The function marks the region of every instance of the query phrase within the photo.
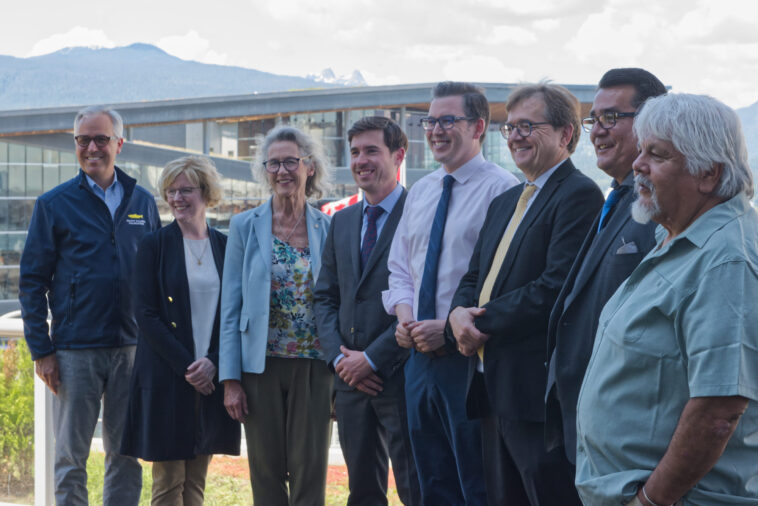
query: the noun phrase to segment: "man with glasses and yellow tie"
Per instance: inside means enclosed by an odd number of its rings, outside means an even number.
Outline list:
[[[484,473],[489,504],[528,505],[581,504],[573,484],[573,474],[562,448],[547,453],[544,446],[544,397],[546,378],[546,333],[550,311],[584,237],[603,202],[602,194],[595,183],[577,170],[570,159],[580,136],[579,101],[559,85],[540,83],[522,86],[512,91],[506,104],[507,122],[501,129],[516,164],[526,177],[526,181],[495,199],[489,208],[469,265],[452,300],[447,336],[469,360],[466,407],[469,418],[482,418],[482,440],[485,451]]]
[[[432,155],[442,166],[414,184],[408,194],[403,213],[394,236],[388,259],[389,289],[383,292],[383,304],[388,313],[397,315],[396,339],[400,346],[412,349],[404,369],[407,412],[411,443],[424,505],[482,505],[487,503],[482,470],[482,453],[479,421],[468,420],[464,409],[466,390],[467,359],[444,341],[444,326],[453,293],[465,271],[488,205],[498,195],[517,184],[516,177],[482,157],[481,148],[489,123],[489,105],[482,89],[469,83],[441,82],[434,88],[428,116],[421,120]]]
[[[632,164],[639,153],[638,141],[632,129],[634,118],[648,98],[665,94],[666,89],[659,79],[649,72],[639,68],[619,68],[609,70],[600,80],[589,115],[582,123],[595,149],[598,167],[612,177],[612,190],[584,240],[552,311],[548,331],[548,355],[549,359],[545,427],[547,449],[562,447],[572,465],[576,463],[576,407],[580,388],[591,353],[601,311],[606,302],[655,244],[655,223],[640,224],[632,219],[630,209],[634,200]]]
[[[136,459],[119,455],[137,336],[137,328],[133,307],[131,280],[138,243],[143,236],[161,226],[154,198],[132,178],[115,166],[115,158],[123,146],[123,122],[117,111],[101,106],[92,106],[79,111],[74,122],[74,139],[81,170],[77,176],[40,196],[36,202],[20,264],[19,298],[21,303],[25,334],[37,373],[55,395],[53,403],[53,424],[55,435],[54,477],[56,504],[87,504],[86,463],[102,400],[103,408],[103,444],[106,453],[103,504],[133,505],[138,503],[141,487],[141,467]],[[52,317],[51,329],[47,324],[48,306]]]

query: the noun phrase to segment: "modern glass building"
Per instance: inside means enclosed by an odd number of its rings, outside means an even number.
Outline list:
[[[409,85],[329,89],[119,104],[111,104],[124,117],[126,142],[116,164],[157,196],[157,180],[164,163],[186,154],[205,154],[211,157],[222,175],[225,195],[221,204],[208,212],[212,226],[225,230],[232,215],[255,206],[269,196],[266,187],[253,180],[250,168],[260,137],[276,125],[289,124],[306,131],[322,143],[334,169],[334,189],[331,198],[340,198],[357,192],[349,170],[349,147],[345,136],[351,124],[365,115],[381,115],[390,117],[402,126],[410,141],[406,159],[406,181],[409,186],[437,166],[427,146],[419,120],[427,112],[433,83]],[[72,135],[73,119],[80,106],[0,112],[0,314],[17,307],[18,266],[36,196],[75,176],[78,170]],[[491,104],[492,121],[483,147],[484,157],[520,175],[498,130],[506,118],[504,104],[515,84],[480,84],[485,88]],[[610,179],[594,167],[594,154],[585,134],[574,157],[575,161],[586,158],[586,162],[577,164],[600,183]],[[568,89],[577,95],[586,114],[595,92],[595,85],[567,85]],[[165,221],[171,220],[167,206],[157,197]]]

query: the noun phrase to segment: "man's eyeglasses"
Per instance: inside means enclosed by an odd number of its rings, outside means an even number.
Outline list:
[[[448,130],[453,128],[456,122],[467,120],[475,120],[476,118],[465,117],[463,116],[445,115],[438,118],[429,116],[420,119],[420,125],[427,131],[433,130],[438,123],[443,130]]]
[[[183,187],[176,189],[170,189],[166,190],[167,197],[171,198],[175,198],[178,194],[183,197],[187,197],[191,195],[195,190],[200,187],[195,186],[193,187]]]
[[[637,116],[637,112],[622,112],[608,111],[598,116],[594,115],[582,119],[582,126],[585,131],[589,133],[595,124],[599,124],[603,128],[607,130],[613,128],[616,124],[617,120],[621,118],[633,117]]]
[[[266,171],[270,173],[275,173],[279,171],[280,167],[284,167],[286,171],[291,172],[295,171],[299,166],[300,161],[308,157],[301,157],[303,158],[289,157],[282,160],[275,159],[267,160],[263,161],[263,165]]]
[[[81,147],[88,147],[93,140],[98,148],[103,148],[112,140],[118,140],[118,137],[114,136],[98,135],[92,136],[82,135],[78,135],[74,137],[77,144]]]
[[[510,123],[505,123],[500,127],[500,131],[503,137],[507,140],[514,131],[517,131],[522,137],[526,137],[530,136],[535,126],[550,124],[551,123],[546,121],[542,122],[533,122],[526,120],[514,124]]]

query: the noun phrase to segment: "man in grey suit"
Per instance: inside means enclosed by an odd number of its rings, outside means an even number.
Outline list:
[[[397,183],[397,173],[407,150],[407,138],[398,125],[386,117],[366,117],[356,122],[348,132],[353,177],[364,193],[364,200],[334,215],[323,253],[321,271],[314,293],[316,317],[320,341],[327,363],[335,370],[336,408],[340,441],[348,470],[350,492],[347,505],[387,505],[388,457],[392,459],[394,474],[399,496],[405,505],[420,504],[419,486],[411,449],[406,416],[403,366],[409,351],[396,345],[395,334],[396,319],[384,312],[380,293],[388,288],[387,258],[394,233],[403,210],[407,191]]]
[[[640,151],[632,128],[633,120],[647,98],[667,93],[666,88],[654,75],[640,68],[611,69],[601,78],[589,117],[583,119],[582,124],[595,148],[598,167],[612,177],[613,188],[583,243],[552,310],[548,330],[548,354],[549,360],[546,405],[545,437],[548,450],[563,446],[570,463],[576,464],[576,407],[580,388],[592,350],[600,313],[608,299],[654,245],[654,223],[642,225],[631,219],[630,207],[634,200],[632,164]]]

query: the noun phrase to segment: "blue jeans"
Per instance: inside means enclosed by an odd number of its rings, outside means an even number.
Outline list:
[[[141,467],[135,458],[118,455],[124,426],[129,392],[129,384],[136,346],[127,347],[74,350],[57,350],[56,355],[60,373],[61,385],[53,403],[53,418],[55,438],[55,461],[54,466],[56,503],[60,505],[71,505],[88,504],[86,464],[102,400],[103,406],[102,440],[105,452],[105,469],[103,499],[104,505],[138,505],[141,488]]]

